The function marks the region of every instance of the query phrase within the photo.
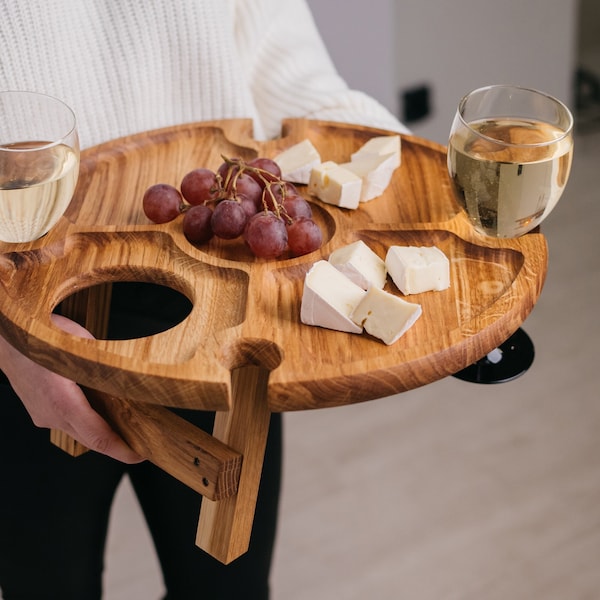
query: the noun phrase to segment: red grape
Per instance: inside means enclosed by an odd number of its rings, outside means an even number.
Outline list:
[[[276,205],[280,207],[284,199],[290,197],[300,195],[296,187],[291,183],[281,181],[283,182],[271,183],[265,186],[263,193],[263,198],[264,208],[276,212],[275,207]]]
[[[257,213],[258,209],[254,201],[250,198],[244,194],[237,194],[237,201],[240,203],[246,214],[248,219]]]
[[[155,223],[159,224],[168,222],[173,220],[180,214],[183,200],[181,193],[173,186],[168,184],[160,183],[150,186],[145,192],[143,198],[143,208],[144,212],[149,219]]]
[[[195,205],[201,204],[205,202],[217,199],[221,190],[215,173],[209,169],[205,168],[198,168],[191,171],[185,175],[181,182],[181,192],[183,196],[190,204]]]
[[[271,212],[265,211],[258,213],[249,220],[244,233],[244,239],[251,250],[257,257],[269,259],[276,258],[282,254],[287,247],[288,239],[287,231],[284,221]]]
[[[245,227],[248,220],[247,214],[241,204],[234,200],[222,200],[215,208],[211,220],[211,224],[214,234],[223,239],[233,239],[241,235]]]
[[[300,217],[287,227],[288,239],[288,244],[292,253],[297,256],[307,254],[319,248],[322,243],[322,233],[320,227],[310,218]]]
[[[258,211],[262,206],[262,187],[251,177],[249,173],[241,173],[231,181],[228,191],[236,196],[244,195],[253,201]]]
[[[195,243],[204,243],[208,241],[212,238],[214,233],[211,226],[211,219],[213,212],[209,206],[202,204],[192,206],[184,213],[183,222],[183,233],[190,242]]]
[[[293,196],[301,196],[297,188],[293,183],[285,181],[281,181],[281,182],[274,184],[271,186],[277,199],[281,201],[285,198]]]
[[[284,210],[289,217],[294,220],[303,217],[308,219],[312,218],[312,210],[309,202],[299,195],[295,196],[292,195],[283,200],[282,205]]]
[[[246,164],[251,168],[248,172],[252,178],[254,178],[261,187],[264,188],[267,182],[275,182],[281,180],[281,170],[277,163],[271,159],[261,157],[257,157]],[[258,169],[261,171],[257,173],[254,169]]]

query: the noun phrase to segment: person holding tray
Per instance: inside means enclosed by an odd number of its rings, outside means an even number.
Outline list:
[[[335,70],[304,0],[127,0],[118,3],[111,0],[0,0],[0,89],[38,91],[60,98],[75,110],[83,149],[125,135],[190,122],[234,118],[253,118],[255,139],[278,137],[283,118],[301,117],[355,123],[406,133],[402,124],[377,102],[362,92],[350,90]],[[194,546],[200,496],[134,453],[88,403],[80,387],[32,362],[0,338],[0,570],[0,587],[3,599],[92,600],[101,598],[104,547],[110,510],[116,489],[124,474],[129,476],[149,526],[161,566],[168,599],[265,599],[269,597],[269,574],[276,530],[281,461],[281,415],[273,414],[250,551],[226,567]],[[135,337],[179,323],[188,308],[182,298],[167,291],[115,287],[110,337]],[[75,459],[50,444],[47,428],[61,429],[93,451]],[[190,410],[178,412],[193,423],[211,432],[213,414]],[[90,335],[77,324],[57,315],[56,324],[77,335]]]

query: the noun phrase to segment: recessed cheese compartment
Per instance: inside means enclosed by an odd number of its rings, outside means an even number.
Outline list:
[[[343,161],[335,161],[330,158],[323,161],[311,141],[307,139],[286,149],[275,158],[282,169],[283,178],[292,182],[308,183],[308,192],[325,203],[343,208],[356,209],[361,202],[367,202],[382,195],[391,183],[393,173],[401,164],[401,148],[400,135],[375,136],[370,139]]]

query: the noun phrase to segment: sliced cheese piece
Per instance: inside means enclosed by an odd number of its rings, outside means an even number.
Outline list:
[[[386,189],[389,186],[393,173],[397,166],[396,162],[398,157],[394,154],[382,155],[365,153],[358,156],[349,163],[344,163],[340,165],[358,175],[362,180],[362,187],[361,191],[360,202],[366,202],[380,196]]]
[[[310,140],[306,139],[283,151],[273,159],[281,169],[282,179],[293,183],[308,184],[309,182],[312,169],[321,163],[321,158],[319,153]]]
[[[401,161],[401,140],[400,135],[390,135],[388,136],[377,136],[370,139],[351,155],[351,160],[353,161],[360,157],[367,155],[385,156],[391,154],[395,155],[394,164],[394,168],[400,167]]]
[[[437,247],[391,246],[388,250],[385,261],[387,270],[396,286],[404,295],[419,293],[427,291],[439,291],[447,289],[450,285],[449,261],[445,254]]]
[[[333,251],[330,255],[328,261],[346,276],[362,288],[366,290],[372,286],[383,288],[386,282],[386,269],[385,262],[361,240],[339,248]]]
[[[397,341],[416,321],[423,314],[421,305],[408,302],[397,296],[376,287],[371,287],[350,316],[357,325],[363,326],[366,332],[382,340],[385,344],[390,345]]]
[[[308,192],[326,203],[345,208],[355,209],[359,206],[362,184],[362,179],[352,172],[342,167],[333,161],[326,161],[317,166],[312,169],[308,186]]]
[[[321,260],[316,262],[306,274],[301,306],[301,319],[302,323],[350,333],[362,333],[362,327],[353,322],[350,315],[366,293],[364,290],[350,280],[326,260]]]

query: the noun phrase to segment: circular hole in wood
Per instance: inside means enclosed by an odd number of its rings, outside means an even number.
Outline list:
[[[131,339],[153,335],[172,328],[184,320],[189,314],[192,308],[192,302],[182,293],[167,286],[144,282],[113,282],[111,306],[108,327],[107,339]]]
[[[110,297],[110,309],[106,334],[94,332],[97,339],[117,340],[134,339],[154,335],[167,330],[181,323],[191,312],[193,305],[189,298],[183,293],[168,286],[140,281],[116,281],[109,283],[100,284],[86,288],[85,293],[97,293],[106,297]],[[63,307],[75,299],[71,297],[66,299],[63,304],[59,305],[57,312],[64,312]],[[68,314],[73,314],[71,309]]]

